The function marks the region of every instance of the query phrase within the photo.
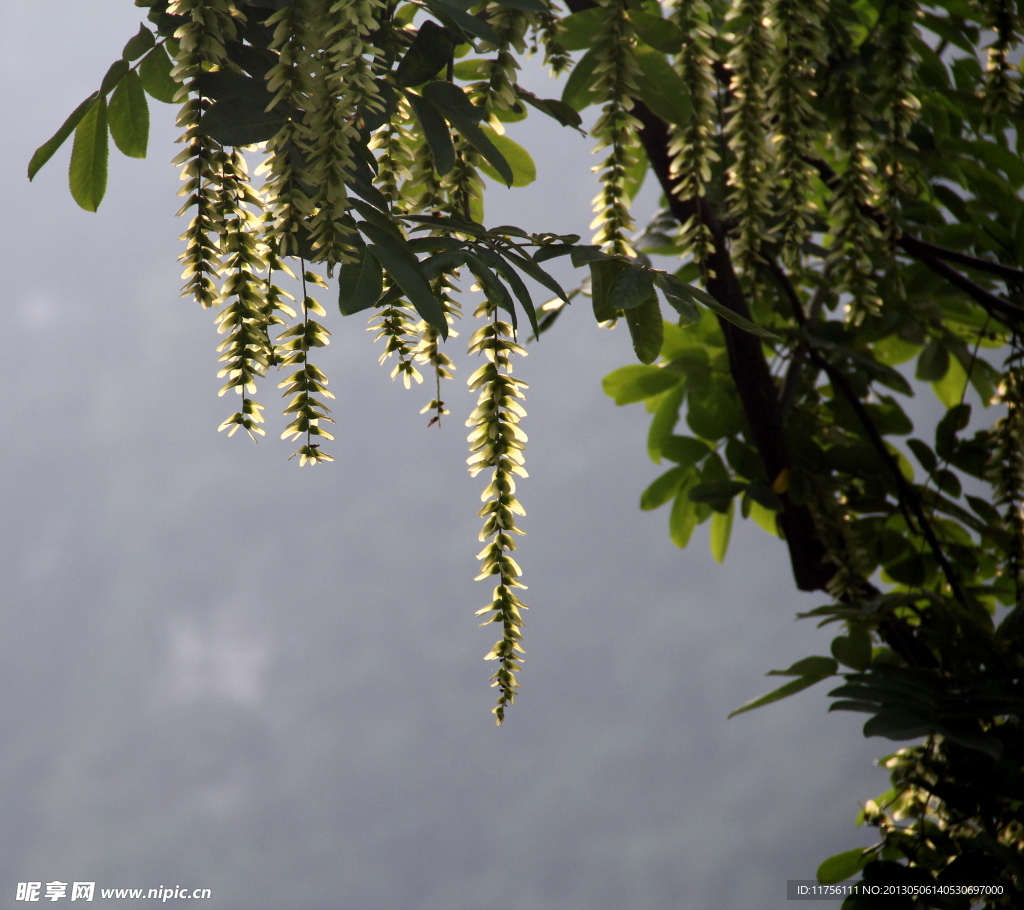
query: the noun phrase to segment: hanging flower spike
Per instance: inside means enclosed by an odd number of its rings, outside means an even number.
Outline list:
[[[983,0],[982,5],[989,28],[995,33],[993,42],[986,50],[986,67],[984,75],[984,101],[986,115],[993,121],[998,115],[1008,113],[1019,107],[1021,95],[1018,72],[1009,59],[1010,50],[1019,43],[1019,17],[1014,0]]]
[[[302,277],[303,290],[302,321],[281,334],[278,339],[278,350],[282,352],[281,366],[285,367],[298,365],[299,369],[279,384],[284,397],[292,396],[283,414],[295,416],[281,435],[282,439],[290,438],[293,442],[305,437],[305,443],[288,458],[300,457],[300,466],[307,464],[315,465],[321,461],[334,461],[333,457],[320,449],[319,444],[312,441],[313,437],[334,440],[333,435],[320,425],[321,421],[334,423],[328,415],[330,410],[317,396],[334,399],[334,395],[326,389],[327,380],[323,373],[308,361],[309,348],[326,346],[329,342],[329,332],[318,322],[310,318],[310,312],[322,316],[327,315],[321,304],[306,292],[306,283],[312,283],[324,288],[328,287],[322,277],[310,271],[304,271]]]
[[[799,265],[802,247],[807,238],[812,211],[808,202],[813,173],[807,159],[813,155],[812,136],[820,118],[812,107],[811,99],[814,95],[814,66],[822,56],[821,16],[822,0],[775,0],[771,10],[773,51],[778,57],[769,82],[769,108],[775,127],[771,138],[776,147],[779,224],[779,239],[782,244],[782,258],[788,267],[795,268]]]
[[[477,406],[466,423],[473,429],[468,438],[472,455],[468,460],[470,474],[475,477],[487,468],[493,469],[491,481],[481,496],[485,503],[478,514],[486,519],[480,534],[480,541],[491,540],[478,555],[482,568],[476,580],[498,576],[491,603],[476,613],[489,616],[482,625],[496,623],[502,626],[502,636],[484,659],[498,661],[498,666],[491,678],[492,686],[500,691],[494,712],[498,726],[503,722],[506,709],[514,702],[518,687],[516,676],[522,665],[522,612],[526,607],[513,592],[526,586],[519,581],[521,569],[510,554],[516,547],[512,535],[525,533],[516,526],[515,515],[526,515],[515,496],[515,475],[526,478],[523,454],[527,438],[517,425],[526,412],[521,404],[526,383],[512,377],[511,355],[525,356],[526,352],[512,340],[512,327],[497,318],[497,306],[485,300],[477,309],[476,316],[492,320],[476,331],[469,344],[469,353],[483,353],[488,360],[467,381],[471,391],[479,391]]]
[[[682,49],[676,58],[675,65],[686,86],[692,105],[691,114],[686,125],[672,127],[669,152],[672,156],[671,172],[677,179],[675,194],[684,201],[697,202],[705,196],[707,184],[711,181],[711,164],[720,159],[713,146],[717,130],[715,94],[717,88],[713,69],[715,61],[708,21],[711,12],[705,0],[678,0],[672,17],[684,35]],[[701,220],[699,207],[680,229],[680,237],[684,247],[698,263],[703,263],[715,251],[710,229]]]
[[[452,361],[440,348],[441,336],[437,329],[422,321],[416,328],[420,336],[420,341],[414,352],[416,361],[432,368],[435,379],[435,397],[420,410],[421,415],[433,410],[434,416],[429,420],[428,427],[436,423],[440,427],[442,417],[449,414],[442,399],[441,388],[441,380],[452,380],[456,368]],[[454,277],[447,274],[442,274],[430,283],[436,299],[441,303],[448,325],[452,326],[461,313],[459,305],[450,292],[455,289]],[[449,328],[449,337],[457,337],[458,333]]]
[[[280,259],[300,255],[297,235],[301,225],[313,215],[314,205],[304,187],[308,185],[302,169],[301,145],[303,134],[300,112],[312,92],[312,57],[309,47],[303,42],[309,33],[302,25],[300,16],[308,4],[302,0],[297,0],[272,14],[265,22],[274,31],[270,49],[278,54],[278,62],[267,72],[267,88],[274,96],[269,109],[283,108],[286,119],[278,133],[267,142],[265,159],[256,170],[256,174],[268,174],[261,190],[268,203],[264,238]]]
[[[221,180],[222,221],[224,228],[222,247],[225,258],[221,271],[225,276],[218,305],[227,303],[217,317],[218,332],[229,335],[218,347],[219,361],[225,364],[217,376],[228,379],[218,394],[223,395],[232,389],[243,396],[242,408],[222,423],[219,430],[229,428],[229,437],[241,426],[252,437],[265,434],[261,427],[263,406],[247,397],[256,392],[256,378],[264,375],[273,355],[273,346],[268,335],[267,280],[259,274],[267,267],[265,244],[259,240],[260,219],[250,206],[262,209],[262,201],[248,183],[245,160],[239,151],[225,152]]]
[[[857,75],[852,65],[840,74],[836,94],[841,121],[836,137],[837,152],[844,165],[828,212],[833,238],[827,261],[830,273],[834,276],[833,293],[848,293],[853,298],[849,308],[849,320],[858,324],[867,313],[878,313],[881,303],[873,277],[874,266],[872,252],[880,249],[881,232],[876,221],[867,214],[867,206],[877,199],[879,192],[875,178],[875,169],[869,149],[870,137],[864,99],[859,89]]]
[[[377,27],[377,18],[385,6],[378,0],[341,0],[331,3],[319,0],[309,21],[311,45],[322,49],[319,60],[320,66],[303,132],[303,150],[307,155],[310,181],[316,189],[312,200],[315,208],[309,226],[316,261],[326,262],[329,275],[334,265],[354,260],[353,229],[345,219],[348,209],[347,176],[354,166],[354,145],[361,141],[358,114],[363,105],[378,110],[382,108],[374,78],[372,62],[379,51],[367,38]]]
[[[627,175],[637,161],[638,135],[642,125],[631,113],[634,98],[638,95],[636,77],[640,70],[632,50],[635,39],[632,26],[627,16],[627,0],[601,0],[607,14],[595,39],[594,50],[597,60],[595,71],[598,75],[592,90],[603,102],[602,112],[591,132],[600,139],[594,153],[609,147],[610,151],[604,162],[592,169],[600,175],[601,191],[593,200],[593,211],[597,214],[589,227],[598,229],[592,241],[611,254],[635,256],[635,251],[627,236],[635,227],[629,210],[631,201],[625,190]]]
[[[183,185],[179,192],[186,200],[177,215],[183,215],[191,209],[195,211],[187,229],[179,239],[187,244],[179,259],[184,265],[182,297],[192,297],[206,309],[215,306],[219,297],[215,280],[220,270],[220,245],[216,235],[223,233],[224,228],[218,210],[221,193],[220,178],[223,160],[219,145],[199,133],[198,124],[204,110],[205,101],[201,94],[193,91],[193,83],[206,66],[213,65],[224,59],[226,43],[237,35],[236,19],[242,16],[229,0],[176,0],[168,6],[167,14],[186,17],[187,21],[174,33],[177,42],[172,78],[183,86],[177,97],[183,99],[176,122],[184,131],[177,141],[185,146],[172,162],[180,167]]]
[[[732,72],[730,92],[734,100],[726,112],[731,116],[726,127],[729,147],[735,158],[728,174],[728,214],[736,223],[733,251],[742,272],[749,282],[756,273],[762,239],[766,233],[765,220],[770,204],[773,163],[767,135],[765,80],[770,51],[770,39],[765,23],[765,0],[737,0],[728,17],[735,25],[735,42],[727,60]]]

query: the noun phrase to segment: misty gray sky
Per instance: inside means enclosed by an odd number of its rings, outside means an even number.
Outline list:
[[[332,343],[318,358],[336,396],[335,464],[299,469],[275,436],[276,380],[261,390],[270,429],[261,445],[215,432],[235,402],[217,397],[214,315],[179,297],[174,108],[151,100],[150,158],[134,162],[112,151],[108,195],[97,215],[78,210],[66,190],[67,147],[29,185],[24,172],[31,153],[96,85],[142,17],[129,0],[0,0],[4,196],[2,293],[7,343],[0,367],[3,610],[0,614],[0,908],[13,907],[18,881],[97,881],[97,887],[210,886],[216,910],[340,907],[353,910],[468,910],[515,905],[523,910],[782,909],[787,878],[811,878],[821,859],[872,840],[852,825],[858,802],[888,787],[872,760],[895,749],[886,741],[862,739],[858,715],[827,715],[824,684],[774,707],[726,721],[727,712],[771,686],[764,672],[826,649],[832,635],[793,615],[823,601],[794,591],[783,546],[749,523],[738,523],[724,568],[712,562],[703,525],[685,553],[668,541],[666,512],[640,513],[638,495],[660,470],[644,453],[648,417],[639,405],[617,409],[599,388],[602,375],[633,360],[627,334],[598,330],[584,304],[574,307],[519,368],[529,384],[525,537],[518,554],[529,589],[522,694],[503,729],[493,727],[486,652],[494,638],[472,615],[489,600],[489,586],[474,583],[481,478],[465,473],[469,325],[451,343],[459,370],[446,395],[453,413],[439,433],[417,413],[432,393],[391,382],[360,316],[343,320],[326,292]],[[532,116],[508,132],[533,151],[541,177],[528,189],[490,191],[487,220],[585,234],[590,218],[592,141]]]

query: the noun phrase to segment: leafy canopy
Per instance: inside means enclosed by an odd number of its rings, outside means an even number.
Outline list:
[[[455,368],[442,345],[461,318],[460,282],[481,293],[468,350],[485,358],[468,382],[480,397],[469,419],[472,474],[486,472],[480,577],[497,583],[481,614],[502,631],[492,651],[499,723],[514,698],[522,659],[521,570],[513,557],[526,438],[520,427],[526,385],[512,374],[521,332],[547,333],[570,302],[588,297],[600,325],[625,321],[639,362],[606,376],[605,389],[619,405],[643,401],[651,413],[649,456],[671,466],[641,494],[642,509],[670,505],[669,532],[680,548],[708,521],[714,558],[724,561],[736,512],[785,540],[798,588],[826,591],[830,602],[807,615],[841,627],[828,656],[809,657],[778,673],[790,681],[734,712],[750,710],[840,675],[831,709],[866,712],[865,735],[918,742],[887,758],[894,789],[865,805],[861,820],[879,827],[880,843],[823,862],[819,878],[919,885],[999,884],[972,896],[918,896],[916,907],[1015,906],[1024,885],[1022,682],[1024,663],[1024,237],[1020,21],[1010,0],[635,0],[434,0],[137,0],[149,17],[93,92],[31,159],[30,179],[73,134],[69,187],[79,206],[95,211],[106,191],[109,136],[126,156],[146,156],[149,120],[147,96],[180,106],[185,295],[217,310],[222,378],[241,403],[220,429],[264,435],[263,406],[252,397],[272,366],[284,370],[286,429],[301,465],[331,461],[327,378],[309,359],[329,339],[324,308],[309,290],[334,280],[343,316],[368,311],[382,355],[407,388],[432,376],[431,424],[447,415],[440,388]],[[485,224],[482,175],[515,187],[535,179],[532,155],[506,134],[531,111],[579,131],[589,107],[599,159],[592,240]],[[557,98],[519,84],[520,59],[535,51],[564,83]],[[637,233],[630,206],[647,174],[660,183],[662,209]],[[917,432],[904,406],[915,393],[938,398],[943,416]],[[588,273],[579,287],[565,292],[544,265],[561,256]],[[875,906],[862,894],[843,907]],[[538,285],[553,297],[535,304]]]

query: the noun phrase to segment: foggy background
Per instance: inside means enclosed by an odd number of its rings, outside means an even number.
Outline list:
[[[795,593],[783,544],[739,521],[724,568],[713,563],[702,525],[685,553],[667,539],[667,511],[640,513],[638,494],[662,470],[645,456],[648,416],[640,405],[618,409],[600,390],[601,377],[633,359],[627,332],[598,330],[583,300],[517,369],[530,386],[521,565],[528,585],[523,690],[504,727],[495,729],[485,654],[496,636],[472,615],[489,601],[490,584],[475,583],[479,497],[485,481],[465,471],[469,325],[449,345],[460,369],[444,395],[453,411],[440,432],[417,413],[433,393],[427,384],[410,392],[390,381],[360,315],[343,320],[325,291],[333,343],[316,357],[336,395],[335,464],[299,469],[282,441],[275,377],[255,397],[267,406],[268,435],[260,445],[215,430],[236,407],[234,396],[217,397],[214,315],[180,298],[174,108],[149,99],[153,123],[148,161],[129,160],[112,148],[108,194],[97,215],[78,210],[66,188],[70,141],[29,185],[24,175],[31,153],[93,89],[145,14],[126,0],[0,0],[4,197],[0,390],[0,585],[0,908],[13,907],[17,881],[95,881],[99,887],[210,887],[215,910],[470,910],[515,907],[525,910],[783,909],[786,878],[812,878],[821,859],[874,839],[853,823],[858,804],[889,785],[872,760],[896,748],[885,740],[863,740],[860,715],[827,714],[826,683],[782,703],[727,721],[728,711],[782,682],[762,675],[811,653],[826,653],[833,633],[792,617],[824,599]],[[508,132],[535,154],[541,178],[525,190],[490,189],[487,221],[588,234],[594,143],[535,114]]]

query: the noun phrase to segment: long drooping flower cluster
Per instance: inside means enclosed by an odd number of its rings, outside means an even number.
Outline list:
[[[519,580],[521,570],[511,553],[517,548],[512,534],[523,534],[516,524],[516,515],[526,515],[516,497],[515,476],[526,477],[523,454],[527,437],[519,428],[520,418],[526,414],[521,404],[526,383],[512,376],[512,355],[525,356],[525,351],[513,341],[511,325],[498,319],[496,306],[485,300],[476,313],[491,320],[474,333],[469,344],[470,353],[482,353],[488,360],[468,379],[470,390],[479,392],[477,405],[466,424],[473,428],[469,436],[470,449],[469,470],[473,477],[488,469],[492,471],[490,482],[482,495],[485,504],[479,513],[485,520],[480,535],[480,541],[489,541],[480,553],[481,571],[476,580],[493,579],[497,581],[490,604],[478,611],[478,615],[486,615],[485,624],[494,623],[501,625],[502,635],[485,659],[497,660],[498,666],[491,679],[500,694],[494,711],[498,725],[504,721],[506,708],[514,702],[518,687],[516,676],[522,665],[522,610],[526,608],[514,592],[525,587]]]
[[[778,236],[786,262],[793,266],[799,262],[804,242],[807,238],[812,213],[810,202],[813,171],[808,160],[814,155],[813,140],[820,117],[812,103],[816,91],[814,70],[821,55],[821,2],[795,0],[776,0],[771,9],[773,51],[778,57],[769,79],[769,99],[774,125],[771,139],[776,145],[779,223]]]
[[[681,199],[695,204],[695,211],[680,229],[683,246],[701,263],[713,252],[713,243],[710,231],[702,219],[699,205],[711,180],[711,166],[720,159],[715,146],[717,132],[716,83],[714,73],[715,55],[711,46],[709,25],[710,9],[705,0],[680,0],[674,9],[673,18],[683,35],[683,44],[675,62],[690,99],[691,111],[685,125],[674,129],[669,151],[672,156],[672,172],[678,179],[675,191]],[[757,169],[753,158],[757,150],[750,146],[751,156],[744,155],[744,165]],[[744,175],[751,180],[750,187],[757,184],[752,173]]]
[[[602,111],[593,128],[593,133],[599,140],[595,153],[607,148],[608,154],[604,161],[594,169],[600,174],[601,190],[593,201],[596,216],[590,226],[598,229],[592,241],[613,254],[633,255],[632,247],[626,235],[633,227],[629,197],[626,191],[627,174],[636,161],[637,135],[641,123],[631,114],[637,92],[636,78],[639,68],[631,51],[632,31],[625,0],[603,0],[602,5],[608,13],[595,40],[594,51],[597,57],[594,93],[604,100]]]
[[[728,174],[729,194],[729,214],[737,223],[734,246],[737,262],[747,277],[755,272],[766,225],[766,217],[770,206],[772,160],[767,138],[768,131],[765,80],[770,60],[769,32],[765,25],[765,0],[738,0],[728,16],[735,29],[734,44],[728,58],[732,74],[730,89],[733,101],[727,111],[730,116],[727,127],[729,146],[734,158]]]

